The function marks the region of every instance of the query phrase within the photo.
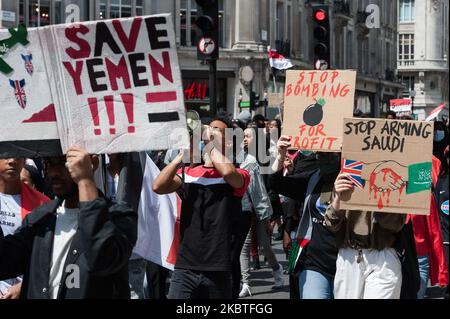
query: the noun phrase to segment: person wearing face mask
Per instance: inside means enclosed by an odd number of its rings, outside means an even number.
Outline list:
[[[270,176],[269,181],[270,185],[274,191],[282,195],[304,202],[302,217],[296,235],[299,246],[298,253],[294,254],[295,263],[300,270],[298,283],[300,299],[333,299],[333,283],[336,270],[336,264],[337,252],[335,235],[325,228],[325,214],[326,208],[330,204],[334,181],[340,170],[340,153],[324,153],[320,152],[316,154],[318,168],[304,171],[291,175],[283,176],[283,164],[287,155],[288,149],[291,145],[291,138],[283,135],[278,141],[278,155],[272,167],[275,173]]]
[[[258,163],[255,157],[255,139],[256,133],[253,128],[248,128],[244,131],[243,152],[240,156],[244,157],[240,167],[250,173],[250,182],[242,200],[242,208],[244,216],[240,227],[247,230],[244,237],[245,241],[239,250],[240,254],[240,262],[242,270],[242,288],[239,294],[241,298],[251,295],[250,282],[249,284],[250,256],[251,233],[250,230],[251,217],[253,217],[257,235],[257,245],[265,256],[273,272],[274,282],[273,289],[282,288],[284,284],[283,275],[283,268],[279,263],[270,245],[269,231],[270,225],[270,218],[272,214],[272,208],[270,200],[265,187]]]
[[[433,151],[433,155],[437,157],[441,162],[445,161],[445,159],[443,155],[445,149],[448,145],[448,131],[444,123],[440,121],[436,121],[434,127],[434,132]]]

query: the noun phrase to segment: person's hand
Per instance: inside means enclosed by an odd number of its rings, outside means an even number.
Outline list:
[[[291,137],[285,136],[281,136],[278,142],[277,147],[280,158],[280,159],[285,160],[283,159],[287,157],[286,156],[288,149],[291,145]]]
[[[66,166],[74,182],[78,184],[82,181],[92,181],[94,172],[90,154],[89,154],[84,150],[75,147],[71,147],[68,151],[66,157],[67,158],[66,162]]]
[[[283,250],[287,255],[292,247],[292,241],[289,235],[286,231],[283,231]]]
[[[292,159],[290,157],[286,157],[284,163],[285,166],[289,174],[292,174],[294,167]]]
[[[340,202],[343,200],[348,200],[354,190],[354,185],[348,178],[346,174],[340,174],[337,178],[334,184],[334,191],[335,197],[332,205],[335,210],[339,210]]]
[[[11,286],[5,294],[1,296],[1,299],[19,299],[21,290],[22,283],[20,283],[13,286]]]

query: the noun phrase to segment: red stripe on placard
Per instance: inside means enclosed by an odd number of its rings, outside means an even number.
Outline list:
[[[151,103],[168,102],[176,101],[177,99],[177,95],[176,91],[169,91],[167,92],[147,93],[146,97],[147,99],[147,103]]]

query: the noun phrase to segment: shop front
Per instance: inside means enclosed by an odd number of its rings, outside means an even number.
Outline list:
[[[210,103],[209,94],[210,88],[208,75],[208,71],[198,70],[183,70],[182,74],[184,97],[186,110],[193,110],[199,113],[200,117],[203,119],[212,118],[221,113],[227,111],[227,79],[234,76],[234,72],[218,72],[217,77],[217,106],[214,110]]]

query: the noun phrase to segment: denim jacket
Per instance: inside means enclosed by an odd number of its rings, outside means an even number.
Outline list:
[[[243,197],[242,202],[242,212],[250,211],[254,211],[258,220],[261,221],[271,217],[273,212],[269,198],[264,184],[263,179],[260,173],[260,168],[257,162],[255,157],[246,153],[242,154],[241,152],[240,156],[243,156],[244,160],[239,167],[248,171],[250,175],[250,182],[246,192]]]

